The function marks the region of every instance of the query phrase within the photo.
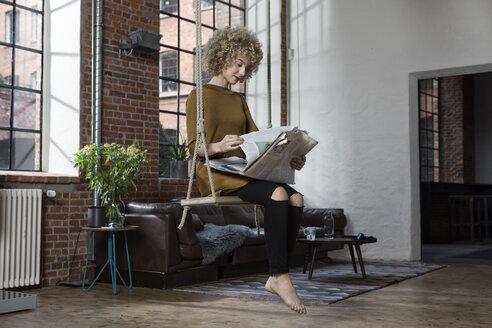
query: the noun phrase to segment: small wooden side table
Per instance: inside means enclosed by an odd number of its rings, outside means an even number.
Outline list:
[[[324,244],[339,244],[348,245],[349,250],[355,274],[357,271],[357,267],[354,255],[354,246],[356,252],[362,275],[363,279],[367,279],[366,273],[361,250],[359,246],[368,243],[373,243],[377,242],[377,239],[373,237],[367,237],[359,240],[354,236],[342,236],[332,238],[318,237],[314,240],[308,240],[305,238],[298,238],[297,242],[304,244],[307,244],[308,248],[306,254],[305,261],[303,269],[303,273],[305,273],[309,262],[309,258],[311,258],[310,267],[309,269],[308,280],[311,280],[314,268],[315,258],[316,260],[317,247]]]
[[[108,232],[108,260],[99,272],[96,277],[88,288],[85,288],[85,282],[89,257],[89,253],[88,251],[86,262],[82,286],[83,291],[89,291],[99,278],[102,273],[106,268],[108,264],[111,272],[111,279],[114,294],[117,294],[116,288],[117,274],[124,286],[129,289],[132,288],[132,282],[130,262],[126,231],[136,230],[140,227],[136,226],[109,227],[90,227],[86,226],[81,229],[91,232],[88,249],[90,251],[93,238],[95,232]],[[127,284],[116,267],[115,244],[115,232],[123,232],[125,243],[129,276],[129,283]]]

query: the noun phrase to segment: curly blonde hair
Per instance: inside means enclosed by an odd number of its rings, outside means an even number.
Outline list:
[[[230,65],[238,55],[246,56],[250,59],[250,64],[247,68],[244,77],[242,81],[249,79],[258,69],[259,64],[263,57],[263,53],[261,49],[261,44],[255,34],[243,27],[225,27],[225,28],[215,31],[213,35],[207,42],[204,57],[204,68],[206,72],[213,76],[221,74],[224,68]]]

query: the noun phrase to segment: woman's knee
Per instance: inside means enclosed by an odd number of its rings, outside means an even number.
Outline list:
[[[303,207],[304,205],[304,200],[302,194],[298,193],[294,193],[289,199],[289,205],[300,207]]]
[[[285,189],[284,188],[279,186],[274,191],[271,196],[271,199],[277,201],[285,201],[289,199],[288,195]]]

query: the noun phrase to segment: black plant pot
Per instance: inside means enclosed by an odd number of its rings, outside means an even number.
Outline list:
[[[106,225],[106,209],[105,207],[97,206],[91,206],[89,207],[88,208],[88,226],[91,227],[101,227]]]
[[[170,163],[170,178],[176,178],[187,179],[188,177],[188,167],[189,163],[188,161],[176,160],[171,160]]]

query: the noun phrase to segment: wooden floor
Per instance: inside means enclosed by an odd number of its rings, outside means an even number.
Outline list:
[[[50,287],[27,291],[38,296],[38,309],[0,315],[0,327],[187,327],[267,327],[271,328],[282,327],[482,327],[491,327],[492,317],[492,265],[461,263],[449,263],[448,267],[437,271],[384,288],[329,305],[308,307],[308,315],[300,316],[291,311],[280,302],[262,301],[241,298],[228,298],[180,292],[142,288],[134,288],[129,291],[118,285],[118,295],[113,295],[110,284],[97,284],[90,292],[83,292],[80,288],[62,287]]]

